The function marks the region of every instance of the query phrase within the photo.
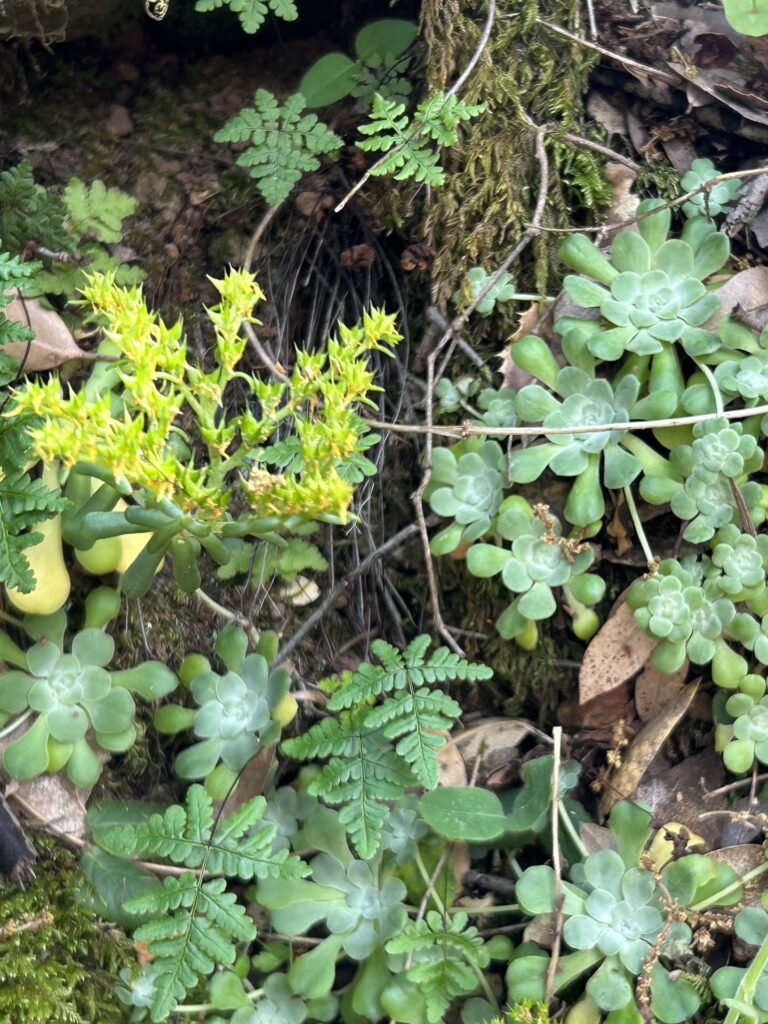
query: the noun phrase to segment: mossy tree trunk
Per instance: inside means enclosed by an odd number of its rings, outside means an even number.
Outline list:
[[[609,198],[597,154],[563,139],[565,133],[584,134],[583,109],[587,73],[594,59],[589,51],[546,28],[545,21],[579,33],[578,19],[584,7],[580,0],[497,0],[495,21],[489,42],[461,94],[468,102],[486,104],[486,112],[462,131],[462,143],[451,152],[448,181],[428,202],[424,226],[428,241],[438,252],[434,270],[437,301],[445,301],[467,269],[478,264],[493,270],[531,221],[538,193],[540,173],[535,151],[536,127],[545,129],[550,176],[545,221],[546,226],[568,226],[587,208]],[[448,89],[471,60],[481,34],[488,6],[475,0],[422,0],[422,32],[427,45],[426,78],[430,90]],[[534,241],[522,284],[546,294],[557,236],[544,234]]]

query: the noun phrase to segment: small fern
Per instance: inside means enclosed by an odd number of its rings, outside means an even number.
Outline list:
[[[476,928],[468,925],[467,913],[456,913],[447,924],[437,911],[430,911],[423,920],[409,922],[400,934],[387,942],[386,951],[393,954],[411,954],[413,964],[406,973],[406,978],[416,985],[425,998],[428,1021],[432,1024],[442,1021],[454,998],[470,994],[477,988],[483,970],[490,963],[490,954]]]
[[[136,199],[118,189],[106,187],[103,182],[96,180],[89,186],[76,178],[72,178],[64,191],[63,198],[68,214],[68,223],[76,237],[91,235],[103,243],[119,243],[123,235],[122,224],[125,219],[135,213],[139,203]]]
[[[274,206],[283,201],[304,174],[317,170],[320,166],[319,156],[334,152],[343,145],[343,141],[313,114],[303,114],[306,104],[302,94],[291,95],[281,107],[273,94],[266,90],[260,89],[254,94],[254,107],[244,108],[215,134],[214,140],[218,142],[250,143],[239,156],[236,163],[248,168],[266,202]]]
[[[294,0],[197,0],[195,10],[199,12],[209,12],[225,5],[229,6],[233,12],[237,13],[243,30],[250,34],[257,32],[264,22],[270,10],[277,16],[287,21],[294,21],[298,16],[298,11]]]
[[[359,132],[368,137],[357,144],[361,149],[385,154],[371,170],[374,175],[391,174],[397,181],[412,178],[433,186],[442,185],[445,179],[445,172],[439,163],[440,147],[452,146],[458,142],[457,125],[482,113],[483,105],[470,105],[454,96],[439,93],[418,105],[412,119],[405,114],[405,104],[389,100],[378,94],[374,97],[370,122],[359,127]]]
[[[425,661],[430,637],[423,635],[416,638],[403,653],[380,639],[371,646],[381,664],[377,666],[365,663],[332,695],[327,708],[341,713],[338,719],[325,719],[303,734],[282,744],[286,753],[300,760],[331,758],[310,785],[310,792],[331,804],[343,804],[340,816],[360,857],[371,858],[380,845],[381,829],[388,813],[388,802],[399,798],[409,786],[420,785],[429,790],[438,784],[438,750],[445,742],[444,731],[449,730],[462,710],[456,701],[441,691],[429,688],[431,684],[455,680],[477,680],[491,677],[490,668],[461,659],[446,648],[439,648]]]
[[[35,182],[31,162],[25,161],[0,173],[0,235],[5,249],[21,254],[32,241],[53,251],[73,251],[74,241],[64,226],[66,211],[61,196],[51,189],[47,189]]]
[[[237,942],[251,942],[256,936],[255,926],[233,894],[226,892],[226,877],[204,880],[205,873],[249,880],[271,878],[296,879],[308,874],[308,867],[286,850],[272,850],[277,827],[261,823],[267,802],[261,797],[252,798],[230,817],[214,822],[212,799],[200,785],[190,786],[185,807],[175,805],[137,825],[127,825],[111,830],[104,841],[109,849],[124,856],[163,856],[178,865],[200,870],[165,879],[161,888],[151,888],[125,902],[126,911],[152,917],[134,932],[135,940],[147,942],[157,981],[151,1009],[151,1021],[164,1021],[191,988],[218,965],[234,963]]]

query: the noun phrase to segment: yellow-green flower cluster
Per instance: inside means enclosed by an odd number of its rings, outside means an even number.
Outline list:
[[[344,520],[354,489],[339,476],[339,464],[354,452],[366,427],[355,409],[376,389],[367,357],[373,349],[387,353],[400,338],[392,317],[374,309],[355,327],[340,327],[338,337],[330,340],[324,353],[298,352],[289,382],[266,382],[237,370],[247,342],[240,335],[243,322],[258,323],[251,314],[263,294],[251,273],[231,270],[220,280],[212,279],[221,301],[206,311],[216,336],[211,372],[189,363],[181,320],[169,325],[148,309],[140,288],[119,288],[109,276],[92,276],[83,294],[117,352],[116,373],[120,385],[96,398],[82,390],[64,393],[58,379],[29,382],[16,393],[12,415],[33,413],[41,422],[30,431],[35,451],[45,462],[58,458],[68,467],[84,461],[98,465],[119,480],[144,489],[151,500],[170,499],[186,511],[216,519],[228,510],[237,484],[254,512],[270,516],[335,517]],[[269,443],[279,424],[289,420],[300,458],[292,472],[271,472]],[[237,379],[242,382],[254,400],[251,406],[230,415],[225,410],[225,389]]]

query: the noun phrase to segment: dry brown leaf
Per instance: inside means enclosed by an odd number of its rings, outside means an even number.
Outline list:
[[[249,800],[262,794],[265,783],[273,764],[276,751],[275,745],[270,745],[260,750],[246,765],[239,775],[236,786],[231,791],[221,806],[221,815],[225,817],[234,813]]]
[[[711,104],[713,99],[727,106],[748,120],[764,125],[768,125],[768,114],[763,110],[757,108],[765,101],[763,97],[753,96],[744,86],[744,79],[737,71],[725,68],[709,70],[700,68],[695,69],[695,73],[681,64],[669,62],[669,67],[684,79],[688,103],[693,107],[697,107]]]
[[[623,602],[604,624],[589,644],[583,658],[579,678],[579,701],[584,703],[618,686],[639,671],[646,663],[657,642],[642,631],[635,621],[631,609]]]
[[[600,810],[603,815],[607,815],[613,805],[621,799],[631,799],[648,768],[672,730],[684,716],[698,690],[699,680],[687,686],[666,705],[656,718],[646,724],[623,753],[621,763],[618,768],[609,775],[600,803]]]
[[[53,369],[72,359],[96,360],[101,357],[96,353],[86,352],[78,346],[66,325],[57,312],[47,308],[37,298],[15,298],[3,310],[8,319],[30,326],[35,336],[33,342],[9,342],[2,347],[4,353],[17,359],[22,363],[22,373]]]
[[[468,783],[468,777],[465,762],[457,746],[450,742],[438,749],[438,768],[439,782],[440,786],[459,787],[466,787]]]
[[[644,722],[652,719],[670,699],[683,688],[684,682],[688,669],[687,659],[681,668],[675,673],[664,673],[652,664],[646,665],[635,683],[635,690],[634,697],[636,710],[639,718]]]
[[[85,836],[86,801],[89,791],[77,790],[64,776],[57,774],[44,774],[33,779],[18,782],[16,788],[10,797],[11,803],[15,804],[25,816],[34,818],[46,831],[64,838],[78,840]]]
[[[626,118],[623,108],[617,103],[613,103],[609,97],[600,91],[592,90],[587,98],[586,110],[590,117],[604,127],[609,135],[616,135],[626,138],[627,134]]]
[[[457,750],[468,774],[471,775],[479,756],[478,773],[482,778],[515,758],[521,741],[532,732],[532,726],[527,722],[515,719],[501,718],[484,719],[462,732],[453,735],[440,751],[439,755],[441,764],[453,756],[452,751]]]
[[[599,735],[609,742],[616,722],[622,719],[626,722],[634,720],[634,709],[627,684],[621,684],[608,692],[600,695],[583,704],[575,696],[562,704],[559,708],[557,714],[558,723],[571,733],[581,729],[588,729],[593,743]]]
[[[706,793],[720,788],[726,779],[722,758],[710,747],[702,752],[686,759],[670,769],[646,776],[638,787],[636,797],[649,807],[657,821],[677,821],[686,826],[690,832],[702,835],[710,850],[721,844],[726,818],[719,815],[707,816],[707,812],[727,807],[728,797],[724,794],[716,798],[706,799]]]
[[[747,312],[758,309],[768,304],[768,267],[756,266],[739,272],[731,277],[715,291],[721,303],[720,309],[703,326],[708,330],[715,329],[720,320],[725,316],[730,315],[737,307]]]
[[[764,862],[766,853],[760,844],[740,844],[716,850],[709,854],[709,858],[718,862],[729,865],[741,877]],[[761,896],[768,882],[763,874],[745,883],[744,895],[739,905],[759,906],[761,902]]]
[[[520,316],[519,325],[512,335],[508,338],[505,347],[498,353],[501,363],[499,370],[502,377],[502,387],[508,387],[517,390],[533,381],[533,377],[514,363],[511,354],[511,345],[523,337],[536,332],[541,316],[541,311],[538,303],[532,303]]]
[[[523,942],[532,942],[545,947],[551,947],[555,938],[556,930],[554,913],[537,915],[526,927],[523,932]]]
[[[606,849],[616,850],[617,847],[615,839],[609,828],[590,822],[579,823],[579,835],[588,853],[591,854]]]

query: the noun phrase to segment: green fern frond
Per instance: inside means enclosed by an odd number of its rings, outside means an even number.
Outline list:
[[[186,872],[178,878],[166,877],[161,888],[155,888],[126,901],[125,908],[129,913],[151,915],[152,919],[138,928],[133,935],[136,940],[148,943],[148,949],[154,958],[153,963],[156,985],[151,1008],[152,1022],[164,1021],[200,978],[212,973],[217,964],[232,964],[236,955],[235,942],[245,943],[253,941],[256,935],[256,926],[232,893],[226,892],[226,880],[222,878],[202,882],[199,875]]]
[[[355,753],[345,758],[335,757],[325,766],[309,786],[309,793],[321,797],[326,803],[343,805],[338,818],[346,829],[358,854],[365,859],[372,857],[379,848],[382,827],[389,814],[389,801],[397,800],[416,780],[392,749],[375,736],[358,737]]]
[[[42,541],[42,534],[35,532],[24,532],[42,520],[50,518],[64,509],[68,504],[67,500],[47,488],[40,479],[33,480],[27,475],[9,468],[9,475],[0,476],[0,581],[27,594],[35,589],[35,579],[24,550]]]
[[[205,872],[245,880],[275,878],[292,881],[309,873],[309,867],[286,850],[272,850],[276,831],[274,824],[260,824],[267,804],[261,796],[248,801],[233,814],[215,824],[212,799],[201,785],[192,785],[188,791],[185,808],[176,804],[140,823],[122,826],[110,831],[104,840],[113,852],[127,856],[161,856],[181,866],[203,869],[197,874],[185,872],[178,878],[165,878],[162,888],[152,888],[125,902],[127,911],[152,917],[135,932],[134,938],[148,943],[158,981],[151,1009],[152,1021],[163,1021],[200,978],[211,973],[218,964],[232,964],[236,954],[235,942],[250,942],[256,935],[255,926],[233,894],[226,892],[226,877],[203,880]]]
[[[343,140],[312,114],[302,114],[306,104],[302,94],[291,95],[281,107],[273,94],[266,90],[260,89],[254,94],[254,107],[244,108],[215,134],[214,140],[218,142],[248,142],[249,146],[238,156],[237,163],[248,168],[266,202],[274,206],[283,201],[304,174],[317,170],[320,166],[320,156],[337,151],[343,144]]]
[[[413,962],[406,974],[407,979],[415,984],[425,997],[428,1021],[432,1024],[442,1021],[453,999],[472,993],[477,987],[480,973],[490,963],[490,955],[482,938],[474,926],[468,926],[468,916],[464,913],[455,914],[447,924],[439,913],[430,910],[423,920],[409,922],[400,934],[387,942],[387,952],[395,954],[410,954]]]
[[[395,751],[409,766],[419,783],[427,789],[435,788],[438,781],[437,751],[446,742],[442,732],[451,728],[455,720],[461,713],[461,706],[446,694],[423,687],[412,692],[401,692],[373,709],[366,718],[366,723],[369,727],[381,729],[384,736],[397,742]]]
[[[364,664],[359,667],[350,683],[333,696],[329,704],[330,710],[339,710],[391,691],[417,687],[426,684],[451,681],[473,681],[490,678],[493,671],[483,664],[470,663],[445,647],[438,648],[426,662],[424,656],[430,644],[430,638],[424,634],[414,639],[402,654],[395,647],[379,639],[372,644],[372,651],[382,663],[380,667]]]
[[[287,850],[272,851],[272,845],[276,832],[275,824],[260,824],[267,806],[265,798],[258,796],[248,801],[232,815],[214,825],[213,800],[201,785],[192,785],[187,793],[186,806],[172,805],[162,814],[154,814],[147,821],[118,828],[110,832],[108,840],[114,850],[128,856],[161,856],[186,867],[198,868],[204,865],[207,872],[248,880],[267,877],[298,878],[308,873],[308,868],[299,858],[289,855]]]
[[[439,162],[441,153],[429,143],[443,147],[455,145],[458,141],[457,125],[472,118],[483,110],[483,105],[470,105],[454,96],[439,93],[423,102],[417,107],[412,120],[405,114],[405,104],[390,100],[377,93],[374,98],[369,122],[358,127],[365,138],[357,144],[361,149],[385,154],[370,172],[374,175],[390,174],[397,180],[414,179],[434,186],[441,185],[445,179],[445,173]]]
[[[79,238],[89,235],[104,243],[118,243],[123,236],[122,225],[123,221],[134,213],[139,205],[136,199],[116,188],[108,188],[98,179],[89,186],[76,178],[72,178],[64,191],[63,198],[72,232]]]
[[[471,663],[442,647],[425,660],[431,638],[421,634],[402,652],[382,640],[371,645],[381,664],[377,666],[364,663],[334,691],[328,704],[329,711],[341,711],[339,719],[325,718],[301,736],[283,742],[283,751],[300,760],[332,758],[310,785],[310,792],[331,804],[342,805],[340,816],[360,857],[371,858],[379,846],[382,826],[388,812],[388,803],[401,797],[407,788],[417,784],[432,790],[438,783],[438,752],[461,710],[458,702],[428,684],[457,680],[489,679],[493,670],[483,665]]]
[[[199,12],[208,12],[226,5],[234,12],[238,14],[241,25],[245,32],[252,34],[258,31],[270,10],[277,16],[287,21],[293,21],[299,16],[294,0],[197,0],[195,10]]]
[[[72,251],[75,247],[75,241],[64,226],[66,211],[61,197],[52,190],[43,187],[35,182],[31,163],[25,161],[0,173],[0,238],[5,248],[17,253],[25,250],[31,241],[55,251]]]

